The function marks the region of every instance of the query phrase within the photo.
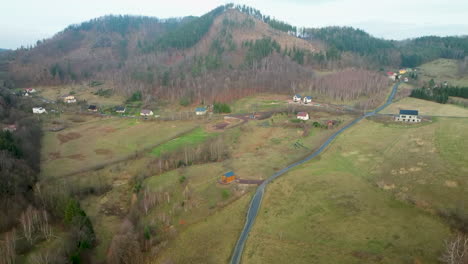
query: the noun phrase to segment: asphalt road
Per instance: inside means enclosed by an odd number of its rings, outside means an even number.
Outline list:
[[[372,116],[386,107],[391,104],[397,91],[399,83],[396,83],[393,87],[391,93],[384,104],[373,111],[365,113],[364,115],[354,120],[336,132],[313,153],[302,160],[290,165],[287,167],[277,172],[262,183],[257,189],[249,206],[246,218],[246,222],[234,249],[230,263],[233,264],[238,264],[240,263],[244,247],[250,231],[260,208],[266,186],[271,182],[291,169],[295,167],[311,160],[323,152],[337,136],[366,117]]]

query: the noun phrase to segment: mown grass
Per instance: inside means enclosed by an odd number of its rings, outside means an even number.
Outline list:
[[[450,85],[457,86],[468,86],[468,74],[460,75],[458,69],[457,61],[449,59],[440,59],[421,65],[419,73],[419,78],[424,81],[428,81],[433,78],[437,83],[447,81]]]
[[[189,133],[167,142],[153,149],[150,153],[157,157],[158,157],[165,153],[174,151],[184,146],[192,146],[203,142],[209,138],[216,135],[216,133],[207,133],[203,128],[199,128]]]
[[[390,105],[380,113],[387,114],[398,114],[400,109],[410,109],[419,110],[419,115],[436,116],[445,116],[464,117],[468,117],[468,109],[463,107],[450,104],[441,104],[434,102],[424,100],[420,99],[407,97],[400,100]]]
[[[325,153],[318,158],[283,176],[269,186],[255,225],[247,243],[242,263],[366,263],[437,263],[443,248],[443,241],[451,235],[446,223],[430,212],[454,208],[456,204],[464,204],[468,202],[466,173],[468,172],[467,159],[464,154],[468,152],[468,145],[462,134],[468,127],[468,119],[439,118],[437,122],[423,126],[394,125],[390,126],[372,121],[364,120],[337,138]]]

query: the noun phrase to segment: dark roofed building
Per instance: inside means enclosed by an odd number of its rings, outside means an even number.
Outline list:
[[[89,111],[96,112],[98,109],[96,105],[89,105],[88,110]]]
[[[115,107],[115,112],[120,113],[125,113],[126,109],[126,107],[124,106],[119,106]]]

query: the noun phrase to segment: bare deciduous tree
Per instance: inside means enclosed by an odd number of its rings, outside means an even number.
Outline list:
[[[468,264],[468,237],[465,235],[459,234],[452,239],[445,242],[445,251],[443,255],[440,260],[444,263],[449,264]]]

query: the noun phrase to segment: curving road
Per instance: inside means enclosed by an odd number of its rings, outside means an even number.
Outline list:
[[[249,206],[246,218],[246,222],[244,227],[234,249],[230,264],[239,264],[241,259],[244,247],[250,231],[253,225],[261,204],[265,190],[265,188],[269,183],[288,171],[297,166],[309,161],[324,151],[337,136],[366,117],[372,116],[386,107],[391,104],[399,86],[397,82],[393,87],[391,92],[384,104],[373,111],[365,113],[364,115],[354,120],[336,132],[313,153],[302,160],[292,164],[285,168],[277,172],[262,183],[257,189]]]

